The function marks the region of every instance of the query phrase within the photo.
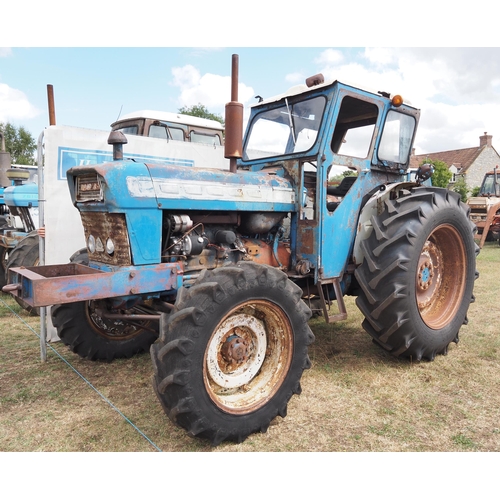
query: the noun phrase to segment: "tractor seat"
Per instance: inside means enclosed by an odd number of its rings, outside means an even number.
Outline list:
[[[357,176],[347,176],[342,179],[341,183],[337,186],[327,186],[327,194],[339,197],[344,197],[357,179]]]

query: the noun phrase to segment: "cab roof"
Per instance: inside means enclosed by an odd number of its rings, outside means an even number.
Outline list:
[[[162,111],[148,110],[140,110],[123,115],[110,126],[113,127],[122,122],[134,119],[146,118],[154,120],[171,122],[188,125],[213,129],[223,131],[224,129],[223,125],[217,121],[178,113],[174,113]]]
[[[275,102],[285,98],[295,96],[310,91],[312,91],[326,87],[332,86],[337,83],[338,84],[348,86],[360,90],[371,93],[380,97],[381,93],[372,89],[366,89],[362,88],[358,85],[344,81],[343,83],[338,80],[332,79],[326,79],[323,83],[309,87],[305,83],[294,86],[290,88],[284,93],[264,99],[257,103],[253,103],[251,107],[259,106],[260,105]],[[411,102],[405,99],[405,104],[411,106]]]

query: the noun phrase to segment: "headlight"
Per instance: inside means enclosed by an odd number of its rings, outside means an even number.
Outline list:
[[[91,253],[95,253],[96,248],[96,244],[95,239],[93,235],[90,235],[88,239],[87,245],[88,249]]]
[[[112,240],[108,238],[106,242],[106,250],[109,255],[111,255],[113,254],[115,249],[114,244]]]

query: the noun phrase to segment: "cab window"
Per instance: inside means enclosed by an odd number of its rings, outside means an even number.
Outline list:
[[[148,132],[149,137],[165,139],[169,139],[179,141],[184,141],[184,131],[179,128],[168,126],[168,127],[161,125],[151,125],[149,129],[149,134]]]
[[[118,130],[125,134],[132,135],[138,135],[138,126],[136,125],[132,125],[134,126],[129,126],[116,129],[117,130]]]
[[[221,145],[220,136],[217,134],[202,133],[194,130],[190,131],[190,141],[194,143],[200,143],[214,145]]]
[[[379,110],[375,104],[349,96],[345,96],[342,101],[335,129],[332,140],[332,149],[334,153],[341,155],[362,158],[366,158],[369,154]]]

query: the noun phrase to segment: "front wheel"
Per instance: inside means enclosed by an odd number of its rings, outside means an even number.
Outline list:
[[[62,342],[78,355],[91,360],[98,360],[111,361],[116,358],[128,358],[136,354],[148,351],[150,346],[158,338],[158,320],[153,319],[149,320],[142,317],[147,310],[138,307],[124,312],[112,309],[107,300],[99,300],[56,305],[51,308],[52,322]],[[134,319],[134,314],[142,314],[140,319]]]
[[[473,299],[473,285],[477,276],[475,261],[479,249],[474,240],[475,226],[469,221],[467,209],[457,194],[445,189],[421,187],[405,192],[395,200],[387,199],[382,214],[372,217],[373,232],[361,244],[364,260],[354,273],[362,291],[355,302],[365,317],[363,327],[379,345],[393,354],[419,360],[423,358],[433,360],[436,354],[446,354],[450,342],[458,342],[458,334],[462,324],[467,323],[467,311]]]
[[[310,366],[306,347],[315,339],[308,325],[311,312],[301,299],[301,290],[277,269],[248,262],[242,263],[206,272],[190,289],[181,289],[173,312],[169,315],[158,342],[151,347],[151,354],[155,371],[154,388],[164,409],[171,420],[188,431],[189,435],[209,439],[214,446],[225,440],[241,442],[252,433],[266,431],[271,421],[278,415],[285,417],[289,399],[300,392],[300,381],[303,370]]]

